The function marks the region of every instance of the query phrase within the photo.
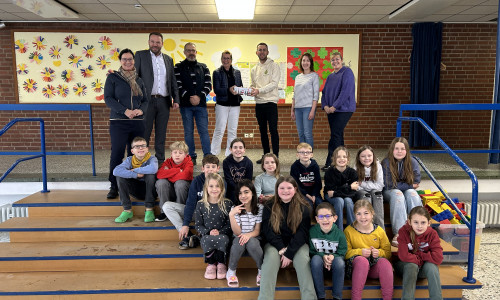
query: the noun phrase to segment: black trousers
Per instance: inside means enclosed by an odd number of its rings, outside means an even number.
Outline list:
[[[328,155],[326,159],[325,165],[330,166],[332,163],[332,155],[334,151],[337,147],[345,145],[344,140],[344,130],[348,122],[353,114],[353,112],[335,112],[327,115],[330,128],[330,134],[331,132],[330,139],[328,145]]]
[[[108,178],[111,184],[111,188],[117,190],[118,188],[116,178],[113,174],[113,171],[116,166],[122,163],[126,148],[127,150],[127,156],[131,156],[131,143],[134,138],[138,136],[143,136],[144,132],[144,124],[143,120],[110,120],[109,130],[111,141],[111,150],[109,174]]]
[[[145,174],[143,178],[128,178],[116,177],[119,191],[120,200],[124,210],[129,210],[133,207],[130,199],[130,195],[134,196],[136,199],[145,200],[145,208],[154,208],[156,197],[155,185],[156,179],[156,174]]]
[[[169,118],[170,107],[167,101],[171,101],[171,97],[157,98],[152,98],[150,99],[144,121],[145,126],[144,137],[149,144],[151,135],[153,128],[153,124],[155,129],[155,155],[158,160],[158,164],[159,166],[164,162],[165,158],[165,142],[166,138],[167,126]]]
[[[271,136],[272,148],[275,155],[279,156],[279,136],[277,128],[278,126],[278,112],[276,103],[268,102],[269,103],[257,104],[255,106],[256,117],[258,122],[262,145],[264,153],[265,154],[270,152],[269,140],[267,131],[269,126],[269,131]]]

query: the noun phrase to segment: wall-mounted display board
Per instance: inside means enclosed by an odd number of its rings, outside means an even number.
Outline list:
[[[14,32],[14,46],[19,103],[102,103],[104,99],[103,92],[107,74],[121,67],[117,56],[122,49],[129,48],[135,51],[148,49],[148,33],[128,33]],[[298,62],[304,51],[312,54],[322,87],[326,78],[333,70],[329,58],[331,53],[338,52],[343,54],[345,64],[353,70],[356,80],[356,90],[359,91],[360,49],[360,34],[227,34],[163,33],[164,39],[163,52],[171,56],[176,64],[184,59],[183,46],[188,42],[195,42],[198,52],[197,60],[206,64],[211,72],[221,65],[221,52],[227,49],[233,53],[233,65],[241,71],[244,87],[250,86],[250,70],[258,61],[256,54],[256,45],[262,41],[269,45],[269,57],[280,64],[281,78],[279,85],[280,103],[290,103],[293,95],[294,78],[299,73]],[[244,103],[253,103],[253,98],[245,95]],[[208,101],[214,101],[215,95],[212,91]]]

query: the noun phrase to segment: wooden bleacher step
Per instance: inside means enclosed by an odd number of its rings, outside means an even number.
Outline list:
[[[205,266],[201,249],[178,250],[178,233],[170,222],[143,223],[144,207],[142,201],[134,201],[134,220],[121,224],[115,224],[114,219],[122,210],[117,199],[110,201],[105,198],[107,191],[53,191],[47,194],[37,193],[17,202],[13,205],[28,207],[30,218],[14,218],[0,225],[0,231],[10,232],[11,243],[0,243],[0,297],[30,299],[102,299],[111,297],[125,299],[190,299],[202,297],[208,299],[257,299],[259,289],[255,284],[256,267],[251,257],[243,257],[239,264],[238,273],[241,288],[228,288],[225,280],[207,280],[203,278]],[[440,267],[444,299],[461,299],[463,289],[481,288],[481,283],[470,285],[461,280],[467,274],[458,266],[445,265]],[[288,268],[279,273],[275,299],[299,299],[300,295],[294,268]],[[382,297],[378,280],[368,280],[362,296],[366,299],[377,299]],[[420,280],[417,284],[416,299],[428,297],[426,280]],[[458,250],[441,239],[445,254],[457,254]],[[395,277],[394,299],[401,296],[401,279]],[[346,280],[343,295],[343,299],[350,299],[350,281]],[[386,214],[386,223],[390,222]],[[386,226],[391,234],[390,226]],[[332,284],[327,280],[326,285]]]
[[[258,288],[255,283],[256,269],[238,269],[238,275],[240,283],[240,288],[228,288],[226,280],[207,280],[203,278],[204,270],[150,270],[143,268],[134,270],[107,271],[51,272],[0,273],[0,280],[5,288],[0,291],[0,297],[17,295],[19,298],[37,296],[62,296],[66,299],[81,299],[86,296],[95,299],[101,299],[118,296],[133,299],[185,299],[202,298],[207,300],[214,299],[256,299],[258,295]],[[444,299],[461,299],[463,289],[481,288],[481,284],[477,283],[473,285],[462,282],[457,275],[465,276],[465,272],[459,266],[441,266],[440,270]],[[276,292],[276,299],[300,299],[300,294],[296,279],[296,275],[293,269],[280,270]],[[378,280],[368,280],[363,293],[363,298],[368,299],[381,298],[380,286]],[[425,279],[417,282],[416,298],[422,298],[429,297]],[[401,297],[401,279],[395,277],[394,298]],[[350,299],[350,281],[346,280],[343,295],[343,299]],[[326,285],[331,285],[327,279]]]
[[[107,191],[98,190],[94,191],[74,190],[55,190],[48,193],[36,193],[29,196],[14,203],[12,207],[28,207],[29,217],[110,217],[115,218],[120,214],[123,209],[118,198],[109,200],[105,198]],[[135,216],[144,216],[145,207],[143,201],[132,199],[132,209]],[[156,205],[155,210],[158,215],[159,209]]]
[[[178,240],[178,234],[170,222],[158,222],[144,223],[142,216],[134,216],[133,220],[119,224],[114,222],[114,218],[106,217],[80,217],[36,218],[32,217],[26,218],[12,218],[3,223],[0,223],[0,231],[10,232],[10,238],[11,242],[31,242],[64,241],[115,241],[126,240],[133,241],[156,240]]]

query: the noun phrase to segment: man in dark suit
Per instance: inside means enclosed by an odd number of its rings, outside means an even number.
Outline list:
[[[175,77],[173,59],[169,56],[160,52],[163,46],[163,37],[161,33],[157,32],[152,32],[149,36],[149,50],[137,51],[135,55],[135,66],[138,74],[144,82],[150,99],[148,108],[145,117],[145,130],[144,137],[149,144],[154,123],[155,131],[155,155],[158,160],[158,164],[161,165],[165,159],[165,145],[167,126],[171,106],[174,110],[179,108],[179,94]]]

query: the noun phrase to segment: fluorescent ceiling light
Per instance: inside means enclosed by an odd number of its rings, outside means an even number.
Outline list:
[[[255,8],[256,0],[215,0],[217,10],[219,19],[224,20],[252,20],[254,17]]]
[[[73,10],[53,0],[12,0],[13,4],[25,9],[44,18],[79,18],[78,14]]]
[[[406,3],[391,13],[390,12],[389,19],[392,21],[404,21],[410,19],[412,20],[419,19],[432,15],[458,2],[458,0],[438,0],[440,1],[432,0],[411,0]]]

